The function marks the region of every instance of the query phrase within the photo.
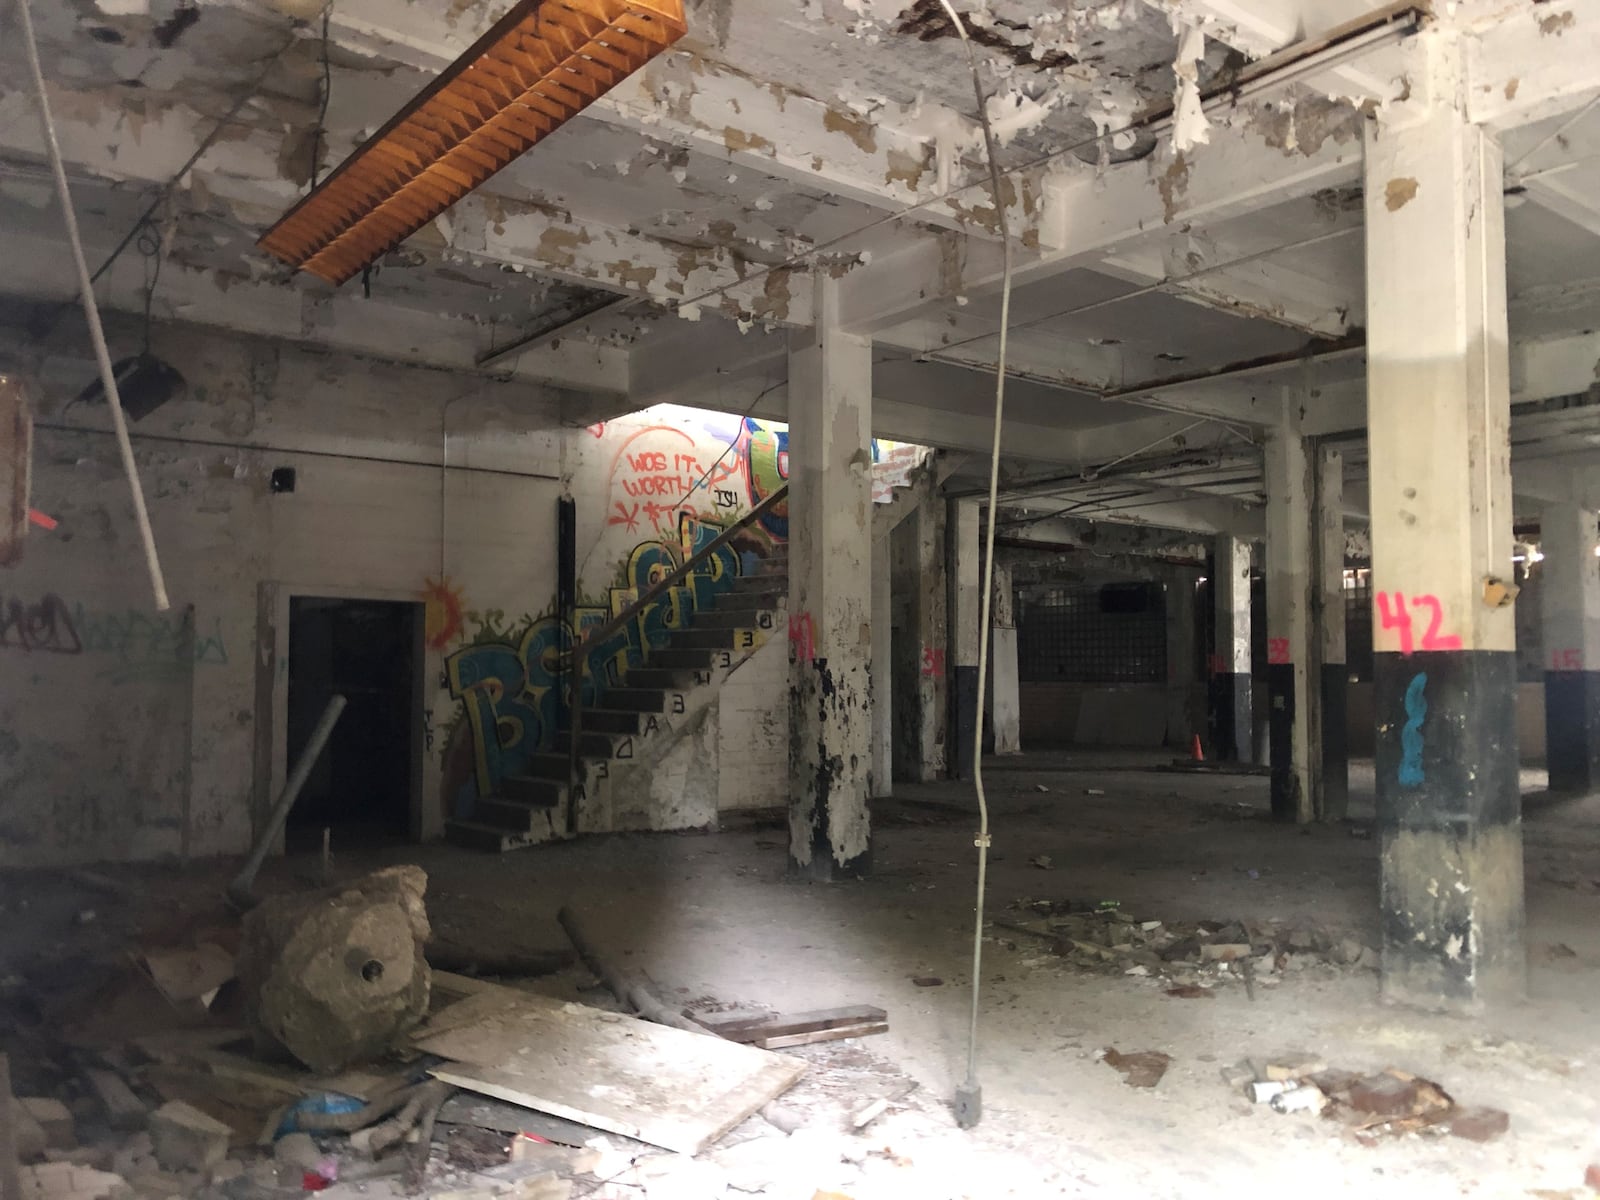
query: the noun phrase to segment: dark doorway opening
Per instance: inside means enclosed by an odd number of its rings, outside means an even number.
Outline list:
[[[418,603],[297,596],[290,601],[288,708],[288,764],[297,761],[332,694],[344,694],[348,703],[288,819],[286,839],[290,851],[320,846],[323,827],[331,827],[334,848],[395,842],[414,838],[420,768],[418,737],[424,606]]]

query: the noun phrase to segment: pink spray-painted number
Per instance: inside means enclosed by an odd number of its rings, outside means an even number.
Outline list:
[[[1396,630],[1402,656],[1408,656],[1418,649],[1425,651],[1460,650],[1464,645],[1459,635],[1442,633],[1443,610],[1439,597],[1432,595],[1412,595],[1409,604],[1405,593],[1380,591],[1375,595],[1381,628]],[[1415,641],[1411,607],[1432,609],[1432,616],[1418,646]]]

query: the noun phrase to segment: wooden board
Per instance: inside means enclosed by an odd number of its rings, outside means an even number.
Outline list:
[[[695,1020],[712,1032],[729,1041],[758,1044],[771,1039],[831,1030],[848,1026],[882,1025],[883,1029],[872,1030],[879,1033],[887,1028],[887,1014],[883,1009],[865,1005],[858,1005],[790,1014],[779,1014],[723,1019],[716,1015],[694,1016]]]
[[[686,1154],[697,1153],[788,1088],[805,1070],[799,1060],[589,1007],[494,987],[444,1009],[438,1016],[448,1028],[436,1033],[418,1031],[417,1048],[453,1061],[431,1069],[434,1076],[455,1086]]]
[[[859,1024],[764,1037],[750,1044],[765,1049],[774,1050],[783,1048],[849,1038],[869,1036],[888,1032],[889,1027],[886,1022],[864,1022]]]

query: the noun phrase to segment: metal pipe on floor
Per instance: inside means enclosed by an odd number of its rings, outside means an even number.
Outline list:
[[[252,883],[316,763],[320,757],[347,702],[346,697],[336,693],[330,699],[305,749],[296,763],[243,869],[228,886],[227,898],[241,912],[255,906]]]

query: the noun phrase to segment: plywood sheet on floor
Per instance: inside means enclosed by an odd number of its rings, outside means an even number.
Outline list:
[[[697,1153],[792,1085],[804,1070],[804,1064],[793,1058],[572,1003],[496,988],[471,996],[439,1012],[415,1038],[418,1049],[453,1061],[432,1069],[435,1076],[456,1086],[687,1154]]]

